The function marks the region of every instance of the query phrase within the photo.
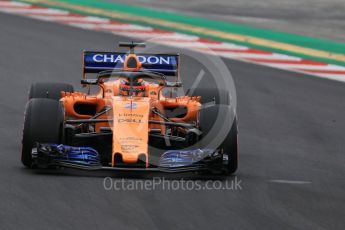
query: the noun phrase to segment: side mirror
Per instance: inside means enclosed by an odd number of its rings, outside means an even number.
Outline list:
[[[98,83],[98,79],[82,79],[81,82],[81,84],[86,85],[97,85]]]
[[[182,87],[182,82],[170,82],[166,81],[164,85],[166,87]]]

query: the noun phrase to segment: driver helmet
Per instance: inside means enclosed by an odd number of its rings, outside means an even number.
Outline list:
[[[132,87],[132,96],[143,96],[145,92],[146,88],[145,83],[143,80],[144,79],[138,79],[134,81]],[[126,79],[121,79],[120,82],[120,92],[122,96],[128,96],[130,95],[131,87],[130,82]]]

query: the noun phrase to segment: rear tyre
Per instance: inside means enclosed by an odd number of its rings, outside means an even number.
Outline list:
[[[33,147],[36,142],[45,143],[55,143],[57,144],[62,142],[63,138],[64,112],[61,104],[57,101],[52,99],[38,98],[34,98],[29,101],[26,106],[24,120],[23,134],[22,141],[22,151],[21,160],[23,164],[28,167],[32,167],[32,161],[31,152]]]
[[[35,83],[31,85],[29,92],[29,100],[33,98],[49,98],[55,100],[60,100],[61,96],[61,91],[70,92],[74,92],[73,86],[69,84],[61,83],[47,83],[43,82],[45,83]]]
[[[238,132],[237,117],[235,111],[230,105],[229,92],[224,90],[208,89],[197,89],[193,96],[201,96],[203,107],[200,112],[199,123],[200,128],[203,133],[200,143],[201,147],[209,146],[212,141],[220,144],[217,146],[212,146],[212,148],[218,149],[228,157],[228,162],[223,171],[227,174],[232,174],[237,171],[238,163]],[[224,127],[228,127],[230,130],[220,135],[220,130],[224,130]],[[219,137],[219,141],[215,139]]]

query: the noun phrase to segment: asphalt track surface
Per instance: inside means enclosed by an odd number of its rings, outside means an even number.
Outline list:
[[[0,229],[167,229],[344,229],[345,191],[344,177],[345,173],[344,140],[345,118],[345,84],[313,77],[230,60],[223,60],[231,68],[237,88],[240,137],[240,167],[237,173],[237,179],[242,181],[242,190],[174,191],[165,191],[161,188],[151,191],[106,191],[103,187],[103,179],[105,175],[93,175],[72,171],[54,173],[24,169],[20,162],[20,146],[24,107],[27,99],[27,91],[31,83],[37,81],[55,81],[68,82],[78,86],[80,78],[80,54],[83,49],[110,50],[118,41],[127,39],[108,34],[88,31],[11,15],[0,14],[0,63],[1,75],[0,94],[1,98],[0,115],[1,146],[0,157]],[[224,183],[235,180],[234,176],[220,180]],[[197,64],[190,62],[191,67],[197,69]],[[122,178],[113,174],[114,179]]]

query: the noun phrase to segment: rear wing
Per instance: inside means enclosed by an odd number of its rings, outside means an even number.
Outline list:
[[[84,80],[87,73],[98,73],[102,71],[110,70],[119,71],[123,70],[124,64],[125,59],[128,54],[127,53],[109,52],[105,52],[83,51],[83,78]],[[179,73],[179,54],[136,54],[138,59],[142,64],[141,70],[146,71],[158,72],[163,74],[167,76],[174,76],[178,77]]]

